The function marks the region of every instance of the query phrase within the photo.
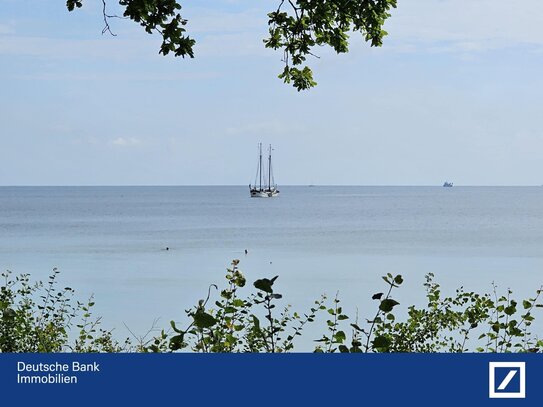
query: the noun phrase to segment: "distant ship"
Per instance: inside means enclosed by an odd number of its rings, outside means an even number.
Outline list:
[[[255,185],[249,185],[251,197],[265,198],[278,196],[279,192],[273,176],[272,165],[272,158],[271,154],[272,150],[272,145],[269,146],[268,163],[268,168],[265,174],[262,161],[262,143],[259,143],[259,158],[256,177],[255,180]]]
[[[453,187],[453,182],[451,182],[445,181],[443,185],[443,187]]]

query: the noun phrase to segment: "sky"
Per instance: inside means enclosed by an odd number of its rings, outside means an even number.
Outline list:
[[[446,179],[458,185],[543,185],[543,74],[543,2],[536,0],[513,2],[509,0],[401,0],[384,27],[389,33],[382,48],[370,48],[357,32],[352,34],[349,54],[337,55],[326,47],[315,51],[321,57],[308,60],[319,86],[301,94],[276,77],[282,68],[281,52],[265,49],[261,40],[267,35],[267,13],[277,7],[278,1],[230,0],[205,0],[181,3],[189,34],[197,41],[194,60],[158,55],[160,37],[149,35],[132,21],[112,20],[111,27],[116,36],[102,35],[101,0],[86,0],[83,8],[69,14],[63,1],[0,0],[0,185],[247,185],[255,176],[258,143],[273,144],[275,178],[279,185],[441,185]],[[120,12],[114,3],[110,3],[110,13]]]

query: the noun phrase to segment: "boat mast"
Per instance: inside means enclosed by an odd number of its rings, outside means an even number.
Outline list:
[[[271,154],[272,148],[270,143],[269,148],[268,166],[268,189],[271,190],[271,173],[272,169],[271,164]]]
[[[260,190],[262,190],[262,143],[259,143],[259,148],[260,152],[259,159],[259,166],[260,184]]]

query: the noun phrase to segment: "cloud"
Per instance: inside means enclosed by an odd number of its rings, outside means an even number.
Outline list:
[[[392,17],[386,22],[386,29],[390,34],[386,42],[417,44],[417,48],[433,47],[437,43],[441,44],[440,51],[458,51],[465,52],[480,51],[484,49],[496,49],[521,45],[543,45],[543,3],[539,0],[524,0],[522,4],[506,0],[418,0],[409,2],[400,2],[397,9],[392,12]]]
[[[279,135],[283,134],[288,131],[299,130],[297,129],[293,129],[293,126],[288,126],[283,123],[276,121],[267,121],[263,122],[257,122],[249,123],[233,127],[226,128],[226,134],[229,136],[236,136],[257,135],[262,136]]]
[[[170,81],[191,80],[189,81],[215,79],[222,75],[218,72],[207,71],[209,72],[192,72],[170,73],[117,73],[65,73],[61,72],[49,73],[42,72],[27,74],[15,74],[10,77],[19,80],[32,80],[55,81],[110,81],[114,82],[127,81],[144,81],[148,82],[165,81]]]
[[[14,32],[13,25],[11,24],[0,23],[0,34],[2,35],[9,34],[13,34]]]
[[[140,57],[145,54],[147,46],[151,47],[155,45],[144,44],[148,41],[139,41],[135,39],[121,39],[106,37],[99,40],[63,39],[32,36],[2,35],[0,38],[0,54],[9,55],[21,55],[39,57],[47,57],[57,59],[77,59],[88,58],[92,59],[101,58],[111,58],[118,59],[130,57]]]
[[[219,56],[232,57],[270,55],[263,45],[263,38],[267,36],[267,12],[264,8],[256,9],[250,7],[246,10],[234,12],[230,11],[219,11],[209,8],[200,8],[190,9],[191,15],[186,15],[189,20],[188,31],[191,36],[196,39],[195,53],[199,57],[215,57]]]
[[[139,139],[132,137],[119,137],[109,141],[109,144],[114,146],[123,147],[128,147],[137,146],[141,144],[141,142]]]
[[[221,12],[208,8],[190,8],[187,12],[186,18],[189,20],[187,28],[190,33],[199,34],[243,32],[266,32],[267,13],[262,10],[251,9],[240,12]]]
[[[87,137],[83,137],[72,139],[71,143],[75,145],[96,145],[99,143],[97,138],[93,136],[89,136]]]

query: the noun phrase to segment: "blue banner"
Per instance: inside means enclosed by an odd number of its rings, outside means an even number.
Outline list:
[[[230,406],[333,406],[342,405],[453,406],[540,405],[543,399],[543,355],[535,354],[223,354],[0,354],[0,383],[3,405],[22,406],[100,406],[157,405],[170,402],[175,405]]]

